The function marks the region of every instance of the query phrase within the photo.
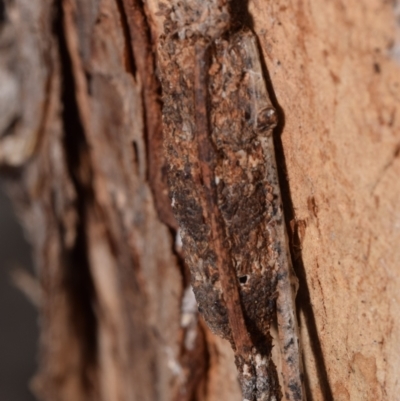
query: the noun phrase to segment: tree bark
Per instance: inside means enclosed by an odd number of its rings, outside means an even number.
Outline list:
[[[199,317],[190,288],[190,279],[177,238],[177,223],[172,215],[165,176],[167,168],[162,149],[161,90],[156,75],[156,44],[163,27],[159,3],[151,0],[0,0],[0,171],[33,247],[41,291],[40,314],[41,333],[39,371],[32,384],[39,399],[47,401],[127,400],[241,400],[230,344],[213,335]],[[400,68],[399,63],[400,29],[396,20],[396,4],[374,0],[346,2],[253,0],[233,3],[234,16],[257,34],[265,65],[270,94],[281,119],[274,138],[293,263],[301,284],[297,300],[304,353],[306,390],[309,400],[395,400],[400,389],[397,373],[400,363],[397,340],[400,336],[400,246],[400,180]]]

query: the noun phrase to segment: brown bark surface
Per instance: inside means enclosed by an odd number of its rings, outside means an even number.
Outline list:
[[[33,386],[40,400],[114,400],[241,400],[230,344],[213,336],[198,317],[190,296],[188,272],[175,241],[177,225],[171,213],[165,181],[165,162],[162,151],[160,87],[155,74],[155,42],[162,29],[158,1],[118,0],[6,0],[0,3],[0,164],[3,177],[33,246],[38,278],[42,290],[40,364]],[[237,2],[236,16],[257,34],[275,107],[280,109],[281,122],[275,133],[276,153],[294,266],[300,280],[298,302],[309,400],[394,400],[398,398],[400,357],[396,339],[400,338],[400,202],[400,99],[399,28],[396,24],[396,3],[375,0],[342,2],[310,1],[265,1]]]

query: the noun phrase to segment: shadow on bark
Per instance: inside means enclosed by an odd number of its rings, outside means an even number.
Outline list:
[[[87,156],[88,149],[75,96],[75,81],[72,71],[72,66],[63,29],[63,13],[61,4],[58,4],[55,11],[54,26],[54,33],[58,41],[63,78],[61,99],[63,104],[62,119],[64,130],[64,144],[68,170],[77,194],[76,205],[79,218],[76,241],[73,248],[65,253],[64,257],[68,267],[65,271],[65,281],[70,303],[73,311],[73,316],[71,320],[74,324],[77,335],[81,340],[82,352],[86,355],[83,359],[89,367],[97,364],[97,321],[93,307],[95,292],[88,261],[85,227],[87,206],[93,199],[93,194],[89,186],[84,184],[79,176],[79,172],[82,167],[82,162]],[[82,380],[89,386],[90,381],[86,376],[87,369],[82,374]],[[62,225],[58,228],[62,232]]]

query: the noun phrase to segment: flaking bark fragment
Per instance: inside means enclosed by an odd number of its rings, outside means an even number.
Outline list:
[[[173,210],[179,224],[187,263],[191,269],[193,289],[202,315],[213,332],[230,341],[234,350],[244,400],[280,400],[282,396],[276,368],[271,358],[272,340],[269,330],[276,314],[280,326],[286,326],[280,331],[283,359],[284,389],[287,400],[304,400],[300,375],[301,369],[296,319],[294,312],[294,294],[291,282],[294,278],[288,251],[272,137],[277,118],[266,89],[254,35],[247,29],[230,29],[228,8],[224,2],[208,1],[202,5],[188,1],[163,10],[165,14],[164,36],[160,37],[158,49],[158,67],[163,93],[163,115],[165,148],[169,164],[168,183]]]

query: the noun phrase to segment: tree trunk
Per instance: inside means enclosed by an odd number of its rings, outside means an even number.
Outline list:
[[[0,2],[0,157],[2,176],[33,246],[41,292],[40,313],[40,367],[32,386],[39,399],[53,401],[241,400],[233,354],[229,343],[213,335],[199,317],[190,286],[190,278],[177,238],[177,223],[172,215],[165,176],[167,167],[163,152],[160,86],[156,76],[156,47],[163,23],[159,2],[132,0],[4,0]],[[296,303],[300,321],[308,400],[393,400],[398,397],[400,356],[396,341],[400,336],[400,246],[400,157],[400,30],[396,23],[396,4],[386,2],[266,1],[253,0],[233,3],[234,16],[256,33],[265,63],[270,94],[282,117],[274,138],[293,263],[301,284]]]

